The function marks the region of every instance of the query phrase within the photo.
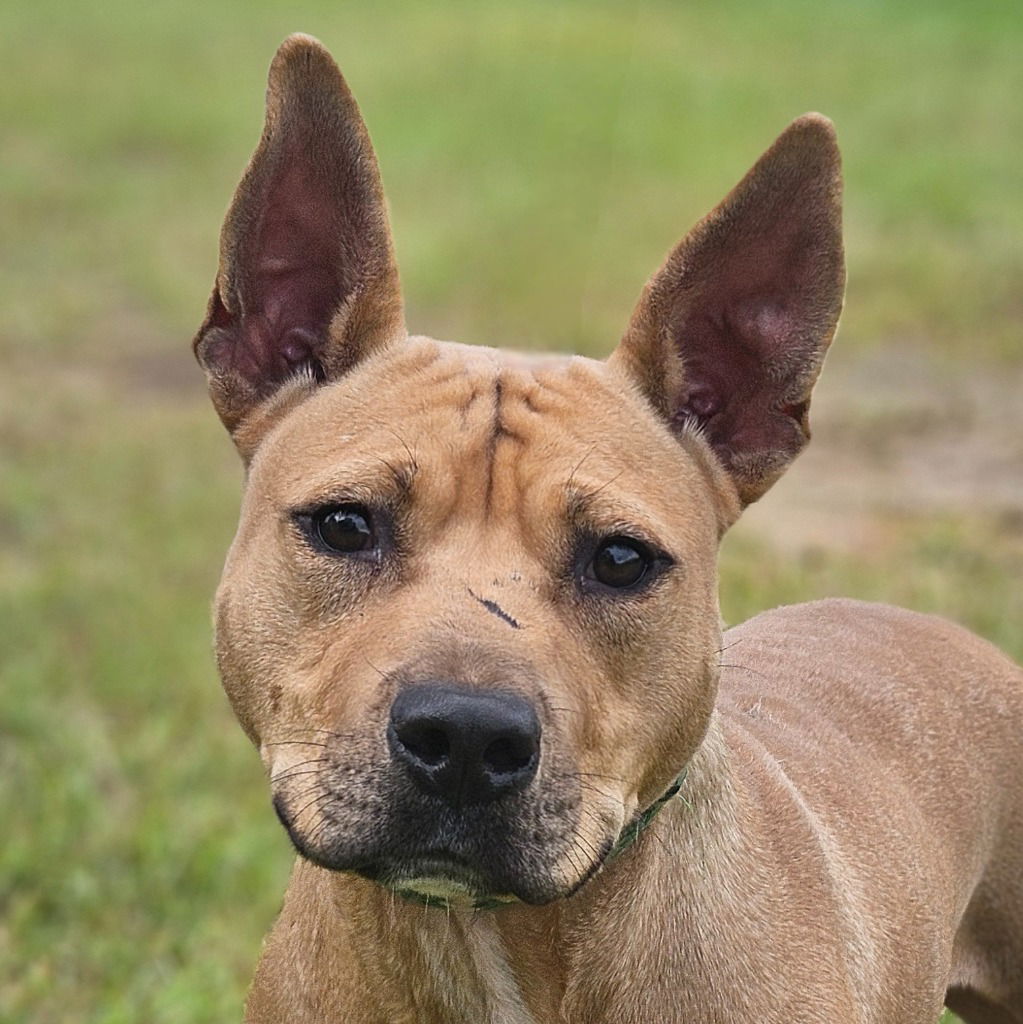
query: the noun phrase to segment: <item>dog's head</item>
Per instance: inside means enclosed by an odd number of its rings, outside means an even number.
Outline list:
[[[270,772],[275,807],[301,853],[318,863],[429,897],[547,901],[570,893],[597,869],[629,825],[667,789],[704,738],[715,696],[719,646],[715,560],[718,540],[743,507],[765,491],[806,442],[809,395],[839,317],[843,290],[839,160],[831,125],[813,114],[794,122],[721,205],[691,231],[647,285],[618,348],[607,360],[525,356],[408,336],[377,165],[355,103],[331,57],[312,38],[296,36],[284,42],[271,67],[265,132],[226,217],[215,289],[195,344],[215,405],[249,467],[242,516],[216,601],[217,655],[226,691]]]

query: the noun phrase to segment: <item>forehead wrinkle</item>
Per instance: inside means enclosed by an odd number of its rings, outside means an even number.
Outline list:
[[[530,370],[509,369],[505,366],[492,382],[490,393],[493,397],[490,411],[488,436],[481,468],[484,475],[483,515],[486,520],[500,519],[502,525],[523,537],[531,533],[536,524],[530,521],[536,518],[538,489],[545,487],[559,460],[550,458],[551,419],[536,407],[531,399],[544,388]],[[535,459],[542,459],[543,466],[535,466]]]
[[[545,375],[554,378],[544,392],[553,401],[551,412],[558,417],[558,446],[563,454],[558,460],[552,450],[547,462],[570,462],[558,483],[560,503],[567,521],[596,532],[637,531],[649,540],[669,541],[677,530],[679,516],[685,517],[692,485],[699,483],[701,464],[695,470],[686,464],[693,461],[687,446],[647,421],[646,406],[634,406],[606,387],[606,383],[583,366],[573,375],[589,386],[577,388],[567,374]],[[584,403],[593,405],[590,414],[579,407]]]
[[[502,422],[502,411],[501,406],[503,384],[501,374],[497,373],[493,383],[493,400],[491,424],[484,455],[485,464],[484,469],[486,480],[484,491],[484,513],[489,516],[492,510],[495,485],[496,457],[498,445],[505,433],[505,429]]]

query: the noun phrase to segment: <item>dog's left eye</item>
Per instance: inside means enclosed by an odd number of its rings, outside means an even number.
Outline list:
[[[625,536],[614,536],[602,540],[598,545],[588,568],[587,575],[607,587],[615,589],[624,589],[636,586],[645,578],[655,561],[655,557],[646,545],[639,541]]]
[[[312,517],[317,536],[324,545],[332,551],[351,554],[370,550],[376,546],[377,542],[369,509],[355,503],[319,509]]]

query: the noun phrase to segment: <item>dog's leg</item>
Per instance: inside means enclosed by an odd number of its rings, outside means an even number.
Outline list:
[[[1023,849],[1023,808],[1016,808],[1014,820],[1011,807],[1007,807],[1008,826],[997,840],[990,861],[975,889],[955,939],[947,1005],[969,1024],[1023,1024],[1023,865],[1020,860]],[[1006,779],[1006,792],[1012,792],[1013,779]]]

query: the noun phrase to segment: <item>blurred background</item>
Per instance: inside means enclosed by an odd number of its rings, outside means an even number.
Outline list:
[[[815,108],[835,119],[845,155],[848,292],[844,321],[814,404],[815,444],[724,545],[722,611],[732,622],[779,603],[838,593],[897,602],[956,618],[1023,658],[1023,5],[985,0],[558,2],[269,3],[22,0],[0,6],[0,1021],[172,1024],[236,1020],[261,941],[284,891],[292,853],[271,811],[260,767],[221,695],[210,652],[209,605],[237,513],[241,468],[211,408],[188,346],[214,278],[220,218],[261,129],[266,67],[280,39],[295,29],[318,35],[334,53],[359,99],[382,162],[412,329],[458,340],[607,354],[615,343],[644,281],[679,237],[727,192],[792,117]]]

